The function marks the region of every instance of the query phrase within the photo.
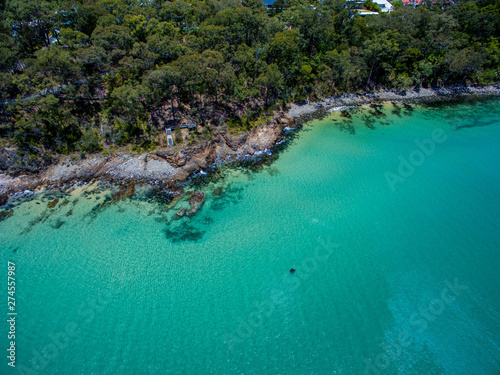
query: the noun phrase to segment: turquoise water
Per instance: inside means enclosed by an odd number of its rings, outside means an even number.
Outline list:
[[[351,110],[351,119],[336,114],[311,122],[295,135],[273,163],[254,170],[237,167],[222,169],[216,177],[186,187],[186,191],[202,189],[208,198],[196,216],[174,220],[175,212],[189,205],[185,198],[172,207],[154,198],[146,188],[137,189],[132,199],[108,202],[117,188],[100,184],[73,187],[68,193],[50,192],[23,199],[0,224],[2,272],[7,279],[7,260],[16,263],[16,371],[8,367],[4,356],[0,373],[53,374],[500,374],[500,198],[500,100],[482,101],[397,109],[389,103],[377,112],[370,108]],[[7,350],[8,323],[4,323],[2,343]],[[46,206],[59,197],[54,209]],[[6,287],[2,311],[6,311]]]

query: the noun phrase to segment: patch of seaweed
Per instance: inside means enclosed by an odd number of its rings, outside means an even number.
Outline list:
[[[169,205],[177,194],[172,192],[169,190],[162,189],[158,187],[154,187],[145,191],[141,198],[143,200],[149,203],[163,205]]]
[[[476,119],[474,119],[474,122],[470,124],[458,125],[454,125],[452,126],[452,130],[456,131],[462,129],[487,126],[498,124],[494,121],[480,121]]]
[[[413,112],[414,110],[414,109],[410,104],[406,103],[403,102],[402,104],[407,111],[409,112]]]
[[[384,117],[387,115],[384,112],[377,108],[367,111],[370,116],[377,117]]]
[[[389,120],[379,120],[378,124],[382,126],[389,126],[393,125],[393,122]]]
[[[279,170],[277,168],[273,167],[267,169],[268,174],[272,176],[275,176],[279,174]]]
[[[433,109],[440,110],[449,106],[458,104],[462,104],[466,103],[475,105],[481,101],[492,99],[496,100],[498,97],[495,95],[491,96],[487,95],[478,97],[473,95],[472,96],[466,95],[459,95],[446,96],[438,97],[439,98],[434,97],[431,99],[424,99],[420,101],[421,105],[428,109]]]
[[[99,186],[94,187],[96,188],[88,189],[84,190],[81,194],[81,196],[88,199],[88,198],[101,193],[101,188],[100,190]]]
[[[392,102],[393,108],[391,112],[392,114],[397,116],[401,118],[402,116],[402,109],[396,102]]]
[[[56,222],[52,224],[51,227],[55,229],[59,229],[64,223],[65,225],[65,221],[64,221],[59,218],[55,221]]]
[[[160,213],[160,215],[159,216],[155,218],[155,222],[156,221],[160,223],[167,223],[167,225],[170,221],[168,215],[165,213]]]
[[[236,204],[240,202],[243,198],[243,188],[233,188],[229,187],[225,190],[224,194],[217,197],[212,201],[210,206],[212,210],[219,211],[223,210],[227,205]]]
[[[104,212],[107,208],[111,207],[112,203],[114,203],[111,197],[107,196],[106,196],[103,202],[100,203],[94,206],[88,213],[83,216],[83,218],[90,217],[91,219],[92,220],[96,218],[98,214]]]
[[[42,195],[40,200],[43,202],[48,202],[48,204],[53,204],[54,206],[58,203],[60,199],[63,199],[66,195],[66,193],[60,188],[55,187],[50,190],[47,191]],[[48,208],[52,208],[54,207],[50,207]]]
[[[372,130],[373,130],[377,129],[375,127],[376,119],[371,116],[367,115],[363,115],[362,120],[363,120],[366,127]]]
[[[166,237],[175,243],[188,241],[195,242],[199,241],[202,238],[206,231],[203,231],[186,222],[183,224],[178,226],[174,229],[170,229],[168,226],[165,230]]]
[[[124,199],[132,197],[135,191],[135,181],[131,179],[128,183],[124,184],[121,185],[120,188],[117,193],[113,194],[112,201],[116,203],[117,202]]]
[[[47,208],[50,208],[51,209],[55,208],[59,201],[59,198],[57,198],[51,201],[47,204]]]
[[[371,103],[369,106],[374,109],[380,111],[383,107],[383,105],[381,104],[375,103]]]
[[[45,209],[40,215],[34,218],[29,222],[27,227],[20,233],[22,234],[26,234],[30,232],[33,228],[35,226],[38,224],[45,222],[55,211],[50,209]]]
[[[352,135],[355,135],[355,129],[353,125],[351,120],[343,120],[339,125],[341,131],[345,131]]]
[[[189,184],[197,189],[202,188],[212,183],[217,183],[225,178],[225,174],[223,168],[215,164],[212,169],[207,172],[194,174],[189,180]]]
[[[0,222],[1,222],[13,216],[13,210],[11,209],[9,210],[7,210],[0,213]]]
[[[226,188],[223,186],[218,186],[213,190],[212,195],[214,198],[215,199],[219,199],[225,195],[226,193]]]
[[[352,118],[352,116],[349,112],[348,110],[341,110],[341,112],[340,116],[345,118],[350,119]]]

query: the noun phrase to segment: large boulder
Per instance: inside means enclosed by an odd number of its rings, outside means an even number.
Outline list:
[[[196,214],[201,208],[203,205],[205,201],[205,195],[202,191],[198,191],[194,193],[193,193],[189,201],[191,207],[190,208],[186,213],[187,216],[192,216]]]
[[[280,124],[285,125],[283,126],[294,127],[295,125],[295,120],[292,116],[288,115],[283,115],[277,119],[277,122]]]
[[[267,149],[271,149],[281,138],[283,130],[283,125],[276,122],[271,122],[264,124],[262,124],[252,130],[245,144],[241,149],[246,155],[252,151],[261,151]]]
[[[156,156],[166,160],[169,164],[176,168],[181,167],[185,165],[187,160],[186,157],[182,151],[178,152],[174,152],[173,150],[169,150],[167,151],[162,151],[156,152]]]

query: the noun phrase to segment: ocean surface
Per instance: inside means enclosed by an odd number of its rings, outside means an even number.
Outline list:
[[[2,293],[1,374],[326,374],[463,374],[500,375],[500,103],[499,99],[447,103],[356,108],[334,112],[288,135],[276,157],[263,155],[263,163],[252,166],[238,165],[221,168],[213,175],[203,175],[184,187],[187,198],[174,202],[154,190],[139,186],[131,198],[117,200],[117,187],[100,183],[72,187],[68,190],[22,195],[1,213],[0,234]],[[15,263],[15,369],[8,366],[9,331],[7,281],[8,261]],[[189,192],[202,190],[207,198],[202,208],[192,217],[175,218],[180,208],[189,208]]]

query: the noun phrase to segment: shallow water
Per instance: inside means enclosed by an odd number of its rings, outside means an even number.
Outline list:
[[[15,205],[0,223],[0,239],[3,273],[7,278],[7,260],[16,263],[16,366],[20,373],[59,374],[497,374],[500,370],[500,284],[499,275],[500,215],[500,102],[494,99],[461,103],[405,107],[388,104],[379,109],[367,108],[349,111],[351,118],[335,113],[305,125],[272,164],[251,170],[237,167],[221,169],[219,178],[207,179],[185,190],[203,189],[208,198],[197,216],[175,220],[175,212],[190,206],[185,198],[171,208],[168,200],[157,202],[144,187],[136,191],[132,199],[112,202],[116,187],[97,185],[75,187],[66,193],[36,194]],[[8,349],[6,324],[1,342]]]

